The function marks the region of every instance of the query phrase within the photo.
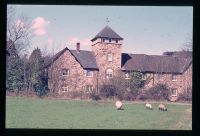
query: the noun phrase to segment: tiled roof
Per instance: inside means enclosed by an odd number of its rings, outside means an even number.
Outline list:
[[[91,41],[93,41],[97,38],[109,38],[122,40],[124,39],[120,36],[113,30],[108,26],[104,27]]]
[[[98,69],[96,62],[95,56],[94,56],[93,52],[89,51],[80,50],[80,52],[78,52],[75,50],[71,50],[71,52],[82,66],[82,67],[88,69],[86,68],[91,69]]]
[[[189,66],[192,62],[192,58],[191,57],[185,58],[181,57],[177,57],[158,55],[154,55],[136,54],[132,54],[122,53],[122,70],[131,70],[144,72],[163,73],[183,73]]]
[[[78,52],[75,50],[70,50],[66,47],[66,48],[62,50],[52,57],[52,59],[46,63],[45,67],[48,67],[56,60],[67,50],[69,50],[69,52],[73,55],[80,65],[85,69],[98,69],[96,62],[96,60],[94,54],[90,51],[86,51],[80,50],[80,52]]]

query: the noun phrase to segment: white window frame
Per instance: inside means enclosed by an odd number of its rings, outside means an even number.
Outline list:
[[[177,81],[177,75],[176,74],[172,74],[172,81]]]
[[[86,87],[85,92],[88,93],[92,92],[93,90],[93,86],[91,85],[86,85]]]
[[[113,54],[112,53],[108,53],[107,56],[107,60],[110,62],[114,61],[113,60]]]
[[[62,75],[63,76],[69,76],[70,72],[70,70],[65,68],[63,68],[61,69]],[[63,70],[67,70],[67,74],[65,75],[63,71]]]
[[[126,72],[125,75],[125,79],[130,79],[130,72]]]
[[[146,80],[147,76],[146,78],[146,74],[142,74],[142,80]]]
[[[85,70],[86,77],[93,77],[93,71],[91,70]],[[91,75],[88,75],[88,73],[90,73],[91,71]]]
[[[178,91],[176,88],[172,88],[171,91],[171,92],[171,96],[175,96],[176,98]],[[175,92],[175,94],[172,93],[174,90]]]
[[[111,69],[107,69],[106,72],[106,78],[113,78],[113,70]],[[111,75],[111,76],[110,77],[110,75]]]
[[[64,93],[69,92],[69,86],[63,85],[61,88],[61,90],[59,90],[59,94],[60,94]]]

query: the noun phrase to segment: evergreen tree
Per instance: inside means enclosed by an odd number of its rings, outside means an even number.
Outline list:
[[[47,87],[47,80],[44,68],[44,59],[42,58],[42,54],[40,49],[36,48],[38,49],[33,50],[33,51],[30,56],[29,60],[30,72],[29,70],[30,76],[30,83],[31,89],[32,89],[40,96],[46,93]]]
[[[6,80],[6,86],[7,90],[17,91],[21,90],[21,89],[23,86],[23,61],[19,58],[21,57],[16,56],[16,57],[12,59],[8,59],[7,62]]]

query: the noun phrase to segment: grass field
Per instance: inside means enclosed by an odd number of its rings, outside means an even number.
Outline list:
[[[143,103],[124,103],[124,110],[116,110],[114,106],[114,102],[101,102],[91,101],[69,100],[61,100],[39,99],[34,99],[18,97],[6,97],[6,128],[47,128],[76,129],[158,129],[177,130],[181,129],[192,130],[192,105],[167,104],[168,110],[167,112],[162,112],[157,110],[158,103],[153,103],[154,111],[146,110]]]

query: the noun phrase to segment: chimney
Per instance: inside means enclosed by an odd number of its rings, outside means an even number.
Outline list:
[[[76,51],[79,52],[80,52],[80,45],[79,41],[76,45]]]

